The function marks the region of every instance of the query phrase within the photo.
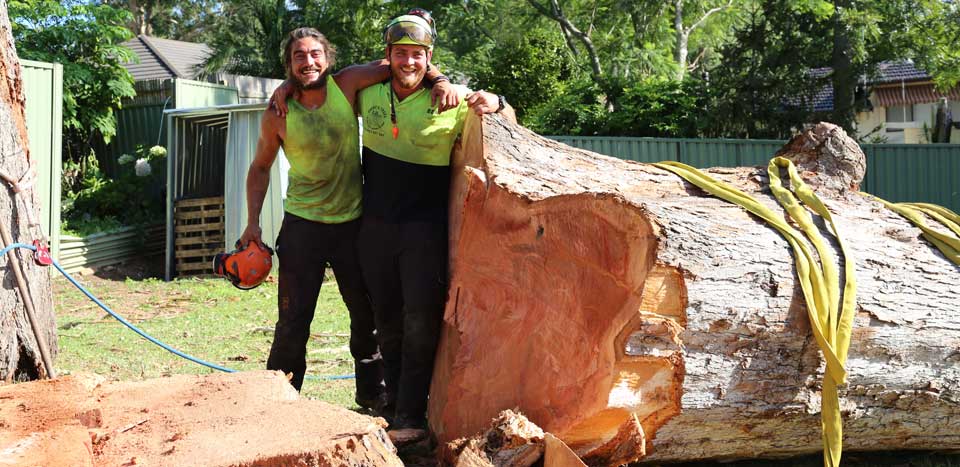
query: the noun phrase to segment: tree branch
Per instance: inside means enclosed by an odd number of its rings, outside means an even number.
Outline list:
[[[722,6],[713,8],[704,13],[704,15],[696,22],[688,28],[686,30],[687,35],[707,20],[713,14],[726,9],[732,6],[734,0],[728,0],[727,4]]]
[[[687,70],[693,72],[691,71],[695,70],[698,64],[699,60],[703,58],[705,55],[707,48],[701,48],[700,51],[696,57],[693,62],[688,65]]]
[[[557,0],[550,0],[551,9],[549,10],[544,6],[533,0],[527,0],[537,11],[559,23],[565,35],[570,34],[574,36],[582,42],[588,54],[591,63],[592,73],[596,81],[602,74],[602,70],[596,50],[589,35],[576,28],[563,13]],[[574,50],[575,49],[568,40],[568,45]]]

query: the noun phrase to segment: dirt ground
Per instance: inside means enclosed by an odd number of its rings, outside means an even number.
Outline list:
[[[55,379],[0,387],[0,464],[22,466],[241,466],[340,465],[402,466],[384,430],[385,422],[319,401],[302,400],[280,372],[255,371],[231,374],[185,375],[134,382],[109,382],[96,375],[80,374]]]
[[[14,399],[8,388],[0,387],[0,465],[30,451],[36,459],[44,459],[35,449],[42,446],[45,453],[54,456],[45,461],[15,465],[219,465],[217,445],[237,452],[236,445],[280,446],[289,439],[299,440],[306,433],[310,439],[322,439],[325,425],[341,436],[347,420],[365,420],[361,425],[367,426],[374,418],[317,401],[300,400],[301,404],[313,411],[309,422],[299,426],[295,421],[302,410],[289,407],[264,409],[260,413],[238,412],[238,407],[256,407],[256,399],[264,399],[263,388],[253,389],[250,383],[238,383],[225,380],[192,387],[198,377],[186,376],[139,382],[108,383],[93,375],[78,375],[37,386],[42,390],[17,391],[14,411],[7,410]],[[148,258],[74,273],[74,277],[91,290],[109,290],[118,282],[162,277],[160,260]],[[405,466],[436,466],[433,443],[424,442],[401,448],[398,454]],[[150,302],[157,303],[158,297],[148,294],[111,294],[111,306],[131,312]],[[284,384],[293,394],[283,394],[277,389],[265,389],[273,395],[265,399],[287,400],[298,396],[291,386]],[[68,281],[57,278],[53,285],[55,294],[76,290]],[[79,441],[85,443],[87,454],[74,449]],[[281,462],[259,462],[254,465],[288,465]],[[199,445],[207,446],[213,457],[205,458],[206,452]],[[97,404],[113,404],[108,410]],[[253,458],[264,453],[252,450]],[[105,389],[90,389],[100,383]],[[4,422],[8,415],[16,423]],[[50,429],[60,427],[53,435]],[[202,419],[190,414],[203,414]]]

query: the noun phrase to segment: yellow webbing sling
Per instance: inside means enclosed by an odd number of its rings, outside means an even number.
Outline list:
[[[856,296],[856,285],[854,261],[836,227],[830,213],[809,187],[803,182],[791,161],[782,157],[776,157],[769,162],[768,169],[771,189],[777,199],[815,247],[820,260],[820,266],[801,236],[785,219],[747,194],[692,167],[678,162],[668,161],[653,165],[674,173],[711,194],[742,207],[765,221],[779,231],[791,246],[814,337],[826,360],[826,370],[823,383],[821,419],[825,466],[835,467],[839,465],[842,448],[842,427],[837,386],[846,380],[845,362],[849,348]],[[842,305],[839,296],[839,274],[832,254],[827,248],[808,211],[798,202],[798,198],[827,222],[838,242],[845,261],[845,278]],[[786,168],[790,177],[792,192],[781,184],[780,168]]]
[[[936,205],[924,203],[892,203],[872,195],[860,192],[865,196],[882,203],[889,209],[901,215],[910,221],[921,230],[923,236],[943,253],[946,258],[960,266],[960,216],[949,209]],[[931,229],[925,222],[922,213],[939,222],[953,232],[954,237]]]

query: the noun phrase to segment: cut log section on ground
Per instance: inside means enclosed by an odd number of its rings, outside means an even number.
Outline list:
[[[773,229],[736,206],[702,192],[671,173],[652,166],[605,157],[548,140],[495,116],[468,119],[462,146],[454,157],[450,234],[451,280],[430,400],[430,425],[442,443],[478,432],[503,409],[517,408],[545,431],[555,434],[593,466],[638,459],[644,461],[781,457],[821,451],[820,387],[824,365],[813,338],[788,243]],[[960,441],[960,269],[927,243],[907,220],[855,192],[865,170],[862,152],[839,128],[823,124],[793,141],[784,155],[793,158],[846,237],[856,265],[859,294],[848,364],[849,380],[840,390],[845,450],[958,449]],[[765,168],[725,168],[706,172],[753,196],[776,212],[784,212],[769,193]]]
[[[203,376],[180,376],[136,382],[108,382],[96,375],[79,375],[28,383],[0,386],[0,464],[18,466],[105,466],[136,465],[182,467],[205,466],[403,466],[384,430],[385,422],[319,401],[302,400],[280,372],[257,371]]]
[[[450,442],[441,448],[442,463],[456,467],[528,467],[540,461],[545,451],[544,432],[522,415],[511,410],[504,410],[492,421],[492,425],[485,432],[479,433],[470,438],[461,438]]]

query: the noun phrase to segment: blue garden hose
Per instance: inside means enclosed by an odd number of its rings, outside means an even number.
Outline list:
[[[178,356],[206,367],[224,372],[231,373],[236,372],[236,370],[225,367],[191,356],[171,347],[146,333],[109,308],[79,283],[55,261],[51,261],[53,265],[61,274],[84,294],[105,311],[124,325],[145,339],[158,346]],[[13,243],[0,250],[0,257],[3,257],[9,251],[15,248],[21,248],[36,251],[36,246],[20,243]],[[307,375],[305,379],[328,380],[333,380],[352,379],[355,375],[342,375],[319,377]]]

